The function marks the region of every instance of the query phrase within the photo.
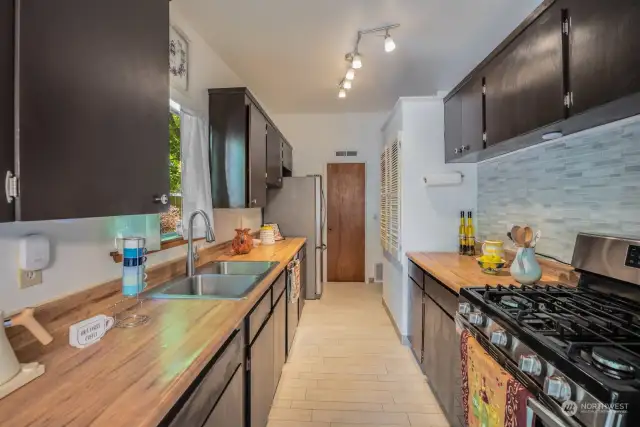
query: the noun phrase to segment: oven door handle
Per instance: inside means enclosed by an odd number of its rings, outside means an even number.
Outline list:
[[[527,412],[531,411],[535,416],[541,420],[544,426],[551,427],[569,427],[563,420],[543,405],[538,401],[530,397],[527,401]],[[528,427],[534,427],[534,417],[528,417]]]

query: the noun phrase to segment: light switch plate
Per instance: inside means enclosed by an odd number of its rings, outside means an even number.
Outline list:
[[[25,270],[19,269],[19,285],[20,289],[24,289],[30,287],[41,284],[43,279],[42,278],[42,270],[32,271]]]

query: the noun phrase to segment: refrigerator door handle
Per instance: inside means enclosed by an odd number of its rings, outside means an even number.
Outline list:
[[[322,246],[317,246],[316,249],[318,250],[325,251],[327,249],[327,245],[325,244],[320,245]]]

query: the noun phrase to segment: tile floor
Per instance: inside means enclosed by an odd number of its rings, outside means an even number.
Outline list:
[[[285,367],[272,407],[268,427],[361,427],[365,426],[388,427],[412,426],[417,427],[450,427],[409,349],[401,344],[382,305],[382,290],[380,285],[356,283],[328,283],[321,301],[307,301],[296,336],[291,356]]]

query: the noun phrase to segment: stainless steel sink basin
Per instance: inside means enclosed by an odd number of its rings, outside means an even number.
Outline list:
[[[198,274],[210,274],[233,275],[263,275],[267,273],[276,266],[279,262],[257,261],[215,261],[205,265],[198,269]]]
[[[260,281],[262,277],[258,275],[231,275],[209,274],[199,274],[194,276],[180,278],[160,287],[156,290],[152,290],[147,296],[154,299],[215,299],[238,300],[245,298]]]

